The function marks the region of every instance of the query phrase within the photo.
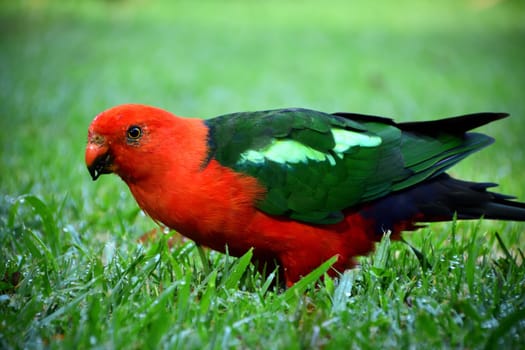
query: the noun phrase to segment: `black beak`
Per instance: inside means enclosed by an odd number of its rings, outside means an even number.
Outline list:
[[[89,172],[93,180],[94,181],[98,179],[100,175],[112,173],[111,167],[112,163],[112,158],[109,152],[97,157],[88,167]]]

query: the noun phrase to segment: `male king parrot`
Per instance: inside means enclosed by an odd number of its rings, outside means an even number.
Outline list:
[[[470,154],[492,143],[493,139],[483,134],[467,131],[508,115],[504,113],[478,113],[434,121],[398,123],[386,118],[350,113],[330,114],[308,109],[283,109],[229,114],[206,120],[179,117],[159,108],[127,103],[104,111],[95,118],[89,128],[85,160],[93,180],[106,173],[117,173],[129,187],[139,206],[154,220],[207,247],[239,257],[253,247],[253,256],[260,266],[277,263],[288,287],[333,256],[338,256],[331,273],[353,267],[355,256],[367,254],[386,231],[390,231],[393,238],[399,238],[401,231],[417,229],[421,223],[451,220],[456,213],[458,219],[495,219],[525,221],[525,203],[510,201],[512,197],[487,191],[496,184],[463,181],[452,178],[444,172]]]

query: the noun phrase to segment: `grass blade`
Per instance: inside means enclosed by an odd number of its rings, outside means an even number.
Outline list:
[[[289,303],[300,295],[304,294],[305,291],[319,280],[319,278],[325,274],[332,266],[337,260],[337,256],[334,256],[322,264],[310,273],[302,278],[291,287],[289,288],[283,293],[282,298],[286,303]]]

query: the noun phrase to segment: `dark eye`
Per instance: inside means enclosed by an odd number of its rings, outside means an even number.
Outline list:
[[[128,139],[133,140],[133,141],[139,139],[142,135],[142,129],[138,126],[130,126],[127,131],[127,135]]]

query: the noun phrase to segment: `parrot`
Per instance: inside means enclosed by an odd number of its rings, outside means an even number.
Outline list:
[[[469,155],[493,143],[493,138],[470,130],[506,117],[506,113],[482,112],[437,120],[399,123],[390,118],[354,113],[328,113],[302,108],[289,108],[233,113],[207,119],[181,117],[156,107],[138,104],[122,104],[96,115],[89,127],[85,161],[93,181],[104,174],[115,173],[126,183],[140,208],[156,223],[178,232],[201,246],[238,257],[252,250],[252,258],[256,266],[274,267],[288,288],[329,259],[337,257],[328,274],[334,276],[354,267],[358,257],[373,251],[375,245],[388,231],[393,239],[402,239],[401,232],[415,230],[429,223],[459,219],[487,219],[525,221],[525,203],[516,201],[516,197],[488,191],[497,184],[457,180],[447,173],[448,169]]]

